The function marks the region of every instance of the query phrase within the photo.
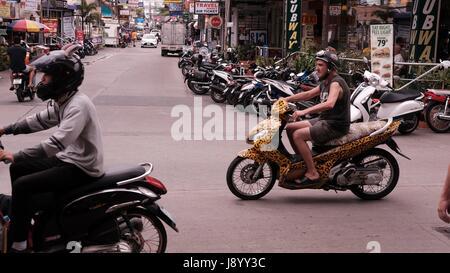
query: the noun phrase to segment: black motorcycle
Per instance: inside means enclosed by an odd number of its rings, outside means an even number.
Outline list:
[[[93,253],[136,253],[147,252],[164,253],[167,243],[167,235],[161,220],[178,232],[175,222],[168,212],[155,202],[168,191],[162,182],[150,176],[153,166],[149,162],[136,166],[115,170],[107,173],[101,178],[90,184],[69,190],[62,195],[46,194],[40,194],[33,197],[33,223],[30,232],[32,236],[29,244],[34,252],[70,252]],[[0,210],[6,215],[5,208],[5,199],[11,200],[9,196],[0,195],[4,207]]]
[[[27,72],[14,72],[13,75],[13,83],[14,91],[16,95],[19,102],[24,102],[25,98],[28,97],[32,100],[33,100],[35,96],[35,92],[28,86],[29,84],[29,73]]]

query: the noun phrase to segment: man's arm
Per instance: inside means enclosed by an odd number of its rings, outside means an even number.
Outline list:
[[[449,164],[446,180],[443,188],[438,206],[438,212],[439,218],[443,221],[447,223],[450,223],[450,218],[449,214],[450,206],[450,166]]]
[[[88,111],[84,111],[80,108],[65,109],[68,112],[53,135],[39,144],[31,148],[25,149],[15,154],[14,155],[14,162],[22,161],[28,158],[43,157],[51,157],[64,150],[70,145],[75,142],[85,127],[86,121],[88,118]]]
[[[326,111],[334,108],[336,102],[340,95],[342,91],[341,87],[337,82],[333,82],[330,87],[330,89],[328,97],[326,101],[318,104],[314,106],[308,108],[297,112],[301,112],[296,116],[303,116],[309,114]]]
[[[287,102],[291,102],[302,101],[310,99],[319,95],[320,93],[320,86],[318,86],[308,91],[299,93],[288,97],[286,99]]]
[[[12,124],[5,127],[0,131],[0,135],[5,134],[12,134],[16,135],[21,134],[27,134],[36,132],[46,130],[55,126],[58,125],[59,120],[58,115],[54,107],[49,107],[49,108]]]

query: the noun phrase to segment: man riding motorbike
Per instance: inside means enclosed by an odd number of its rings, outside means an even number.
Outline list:
[[[319,145],[340,137],[348,133],[350,126],[350,91],[348,86],[343,78],[339,76],[337,72],[338,58],[336,54],[333,50],[321,50],[316,55],[316,70],[322,83],[309,91],[296,94],[286,98],[287,102],[294,102],[303,100],[307,100],[320,95],[320,103],[316,105],[294,113],[292,118],[294,122],[287,125],[286,129],[289,140],[296,154],[300,154],[306,164],[307,170],[304,176],[301,180],[295,182],[304,185],[313,185],[319,183],[319,174],[315,167],[311,151],[307,143],[307,140]],[[320,116],[314,119],[295,122],[299,117],[320,112]]]
[[[4,134],[26,134],[46,130],[55,126],[59,126],[52,136],[33,147],[14,153],[0,150],[0,161],[11,161],[10,172],[12,187],[11,231],[13,237],[12,252],[21,252],[26,251],[26,241],[31,218],[30,207],[30,199],[34,194],[52,192],[57,194],[93,181],[104,174],[103,163],[103,146],[100,126],[94,105],[87,95],[77,91],[84,78],[84,69],[79,57],[73,54],[80,46],[74,45],[65,50],[54,51],[33,62],[32,66],[44,73],[42,80],[37,86],[37,96],[44,101],[51,100],[44,111],[30,116],[20,121],[0,129],[0,136]]]
[[[19,36],[15,36],[13,41],[14,43],[7,51],[10,63],[10,67],[11,73],[10,72],[11,87],[8,89],[12,91],[14,90],[13,81],[13,73],[29,73],[29,82],[28,80],[29,85],[28,87],[32,88],[34,82],[34,78],[33,67],[25,64],[26,54],[27,56],[27,50],[25,46],[23,46],[21,40]]]

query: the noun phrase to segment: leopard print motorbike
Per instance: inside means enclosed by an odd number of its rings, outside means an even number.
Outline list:
[[[306,170],[305,163],[295,155],[289,153],[281,140],[283,131],[289,119],[289,115],[295,110],[294,106],[281,99],[273,105],[271,116],[257,125],[249,134],[247,141],[252,147],[240,152],[230,165],[227,174],[227,184],[232,193],[241,199],[250,200],[258,199],[266,195],[272,189],[277,179],[280,187],[294,190],[299,189],[350,190],[358,197],[371,200],[380,199],[389,194],[395,187],[399,178],[399,169],[397,161],[388,151],[378,148],[379,145],[386,144],[395,152],[407,158],[399,150],[392,136],[396,131],[401,122],[389,120],[352,124],[348,134],[338,139],[333,140],[321,146],[313,146],[313,159],[320,176],[320,183],[313,185],[301,185],[292,181],[302,177]]]

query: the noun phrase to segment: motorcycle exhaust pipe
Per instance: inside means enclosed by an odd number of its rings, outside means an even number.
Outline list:
[[[450,121],[450,116],[446,115],[442,113],[441,113],[437,115],[437,118],[440,120],[446,121]]]
[[[205,82],[191,81],[191,83],[201,85],[208,85],[208,86],[212,83],[210,82]]]

